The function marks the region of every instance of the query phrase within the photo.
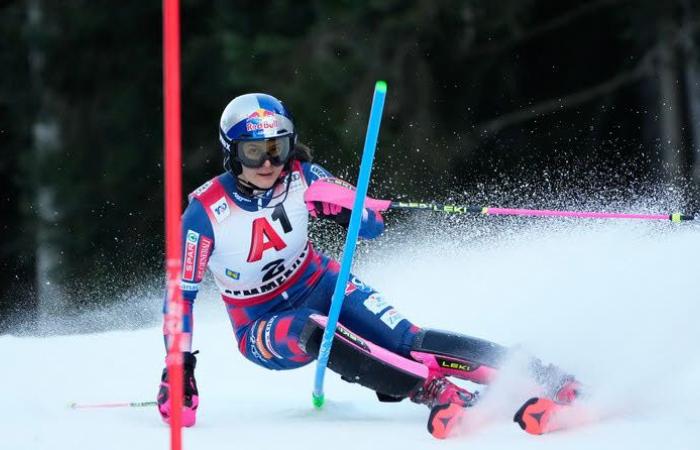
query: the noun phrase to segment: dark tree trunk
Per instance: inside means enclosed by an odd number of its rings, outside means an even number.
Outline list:
[[[677,47],[674,38],[678,29],[672,18],[663,18],[661,23],[658,43],[659,49],[659,58],[657,72],[659,87],[658,110],[660,121],[661,154],[664,174],[670,180],[680,176],[684,172],[682,127],[683,113],[683,106],[678,67],[679,65]]]
[[[57,232],[55,226],[59,216],[58,206],[56,200],[56,191],[46,174],[49,161],[61,149],[61,140],[60,123],[58,119],[56,97],[45,81],[47,75],[44,43],[35,37],[42,34],[47,24],[44,18],[44,0],[29,0],[27,4],[27,15],[30,40],[28,57],[32,76],[32,83],[39,103],[38,110],[32,129],[32,136],[34,159],[34,208],[36,216],[36,244],[35,255],[36,291],[38,307],[34,319],[34,323],[42,324],[49,323],[51,318],[64,308],[63,295],[60,285],[56,280],[56,271],[60,257],[60,251],[53,238],[53,233]]]
[[[690,143],[691,152],[692,170],[691,174],[696,183],[700,183],[700,60],[700,52],[696,43],[693,37],[694,26],[693,13],[694,15],[693,7],[690,0],[682,0],[682,8],[683,14],[682,23],[682,33],[681,40],[683,52],[684,66],[684,75],[686,98],[689,131],[688,132]]]

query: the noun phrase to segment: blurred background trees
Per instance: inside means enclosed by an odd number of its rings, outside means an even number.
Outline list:
[[[615,173],[617,183],[661,180],[682,186],[697,187],[700,180],[700,8],[690,0],[591,0],[587,1],[517,0],[439,0],[433,1],[363,0],[325,2],[182,0],[183,153],[184,188],[187,193],[222,170],[217,135],[219,115],[230,98],[249,91],[267,92],[283,99],[294,113],[301,140],[314,148],[316,160],[335,173],[354,182],[374,80],[387,79],[389,93],[371,189],[373,194],[427,200],[472,191],[475,183],[558,177],[565,184]],[[126,2],[7,0],[0,3],[0,146],[0,221],[5,237],[0,247],[0,333],[18,314],[31,323],[57,310],[94,306],[95,299],[106,301],[162,269],[162,176],[161,5],[159,1]]]

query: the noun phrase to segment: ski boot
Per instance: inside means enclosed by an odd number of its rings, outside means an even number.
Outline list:
[[[478,392],[472,393],[456,385],[443,376],[439,375],[428,378],[424,385],[410,396],[411,401],[420,404],[424,404],[431,409],[427,426],[428,430],[435,438],[442,439],[448,437],[457,425],[461,422],[465,409],[474,405],[478,398]]]
[[[544,365],[539,359],[534,358],[530,363],[529,368],[536,381],[544,390],[543,395],[556,403],[564,405],[573,403],[581,394],[581,384],[571,375],[563,371],[553,364]]]

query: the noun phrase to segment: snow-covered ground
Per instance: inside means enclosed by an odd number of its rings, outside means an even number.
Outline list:
[[[700,326],[699,266],[700,228],[695,224],[616,222],[552,222],[540,219],[504,232],[501,226],[491,235],[486,221],[502,219],[474,219],[461,225],[471,230],[464,239],[455,238],[454,227],[449,233],[419,228],[373,246],[362,246],[355,272],[367,283],[377,288],[418,325],[456,330],[510,345],[518,345],[574,373],[590,387],[589,408],[607,419],[575,429],[539,437],[527,435],[511,422],[513,411],[525,398],[517,392],[508,372],[470,413],[460,436],[446,441],[435,440],[425,431],[427,408],[409,403],[379,404],[370,391],[341,381],[332,372],[326,379],[327,408],[319,412],[311,407],[313,366],[283,373],[266,371],[246,361],[238,354],[224,309],[213,292],[205,292],[196,302],[195,347],[201,350],[197,372],[201,403],[197,427],[183,431],[185,449],[281,448],[386,449],[412,448],[529,449],[700,449]],[[0,423],[0,448],[9,450],[168,449],[169,433],[153,407],[72,411],[70,402],[89,403],[154,400],[163,362],[162,334],[158,325],[136,330],[46,337],[0,336],[1,376],[5,402]],[[161,293],[154,291],[142,301],[160,303]]]

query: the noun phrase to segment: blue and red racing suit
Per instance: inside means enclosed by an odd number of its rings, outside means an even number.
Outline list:
[[[294,161],[289,170],[282,173],[280,182],[260,196],[251,198],[241,194],[232,175],[227,171],[202,185],[189,196],[190,202],[182,218],[182,287],[184,302],[184,350],[191,350],[193,322],[193,304],[207,266],[213,275],[229,315],[240,351],[250,360],[266,368],[279,370],[297,368],[313,360],[299,348],[299,336],[311,313],[327,315],[339,270],[338,263],[314,249],[308,238],[308,213],[323,217],[325,213],[304,202],[304,191],[318,179],[333,177],[318,164]],[[387,350],[408,357],[418,328],[405,318],[373,289],[352,275],[345,289],[345,297],[339,320],[343,325]],[[370,239],[379,236],[385,227],[379,212],[364,209],[359,237]]]

